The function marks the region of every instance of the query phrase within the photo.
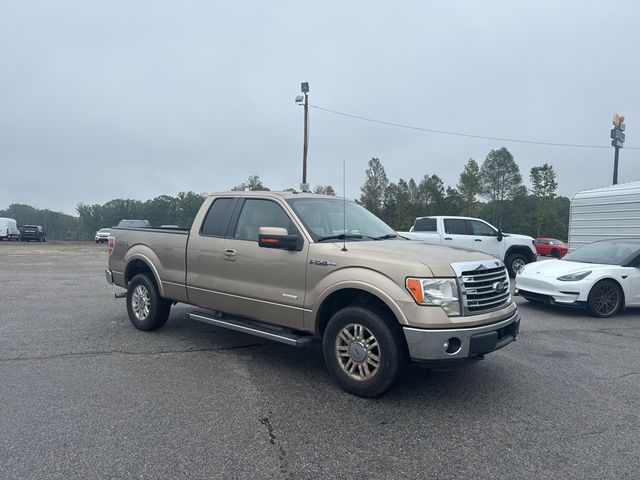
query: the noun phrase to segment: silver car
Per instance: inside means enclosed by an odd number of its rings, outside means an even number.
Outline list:
[[[111,232],[111,228],[102,228],[96,232],[95,237],[95,242],[98,243],[105,243],[107,242]]]

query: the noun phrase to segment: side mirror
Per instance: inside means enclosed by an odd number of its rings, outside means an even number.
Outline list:
[[[504,236],[501,228],[499,228],[497,234],[497,240],[501,242]]]
[[[267,248],[290,250],[296,250],[298,251],[302,249],[301,240],[300,236],[296,234],[289,235],[287,229],[279,227],[259,227],[258,234],[258,243],[260,247]]]

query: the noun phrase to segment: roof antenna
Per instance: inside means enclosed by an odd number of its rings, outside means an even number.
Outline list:
[[[347,251],[346,244],[346,186],[345,173],[346,169],[345,167],[346,161],[343,157],[343,246],[341,250],[343,252]]]

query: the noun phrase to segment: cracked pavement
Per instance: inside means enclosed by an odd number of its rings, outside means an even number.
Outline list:
[[[370,401],[339,391],[324,369],[320,344],[300,350],[188,320],[189,306],[175,306],[166,327],[154,333],[139,332],[129,324],[123,300],[113,299],[114,288],[105,283],[106,246],[90,244],[0,244],[0,249],[0,479],[57,479],[366,478],[574,478],[579,479],[638,478],[640,470],[640,381],[640,310],[629,310],[609,321],[587,317],[584,311],[529,304],[517,298],[523,320],[520,340],[467,369],[435,373],[413,365],[389,394]]]

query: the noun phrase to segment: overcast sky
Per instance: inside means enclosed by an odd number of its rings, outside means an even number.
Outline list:
[[[612,115],[617,112],[627,115],[627,147],[640,146],[640,2],[634,1],[391,1],[156,1],[0,1],[0,209],[17,202],[74,214],[77,203],[102,203],[115,198],[145,199],[181,191],[211,192],[229,189],[255,173],[273,190],[299,186],[301,180],[303,112],[294,102],[302,81],[309,81],[311,104],[351,114],[413,126],[487,136],[608,146]],[[529,168],[548,162],[556,169],[560,194],[570,196],[582,189],[611,184],[614,149],[559,148],[439,135],[365,122],[310,109],[309,183],[333,185],[342,194],[342,161],[346,158],[346,195],[358,198],[368,159],[379,156],[391,181],[436,173],[453,186],[470,156],[481,163],[490,150],[505,146],[513,153],[528,186]],[[622,149],[619,182],[640,180],[640,150]]]

